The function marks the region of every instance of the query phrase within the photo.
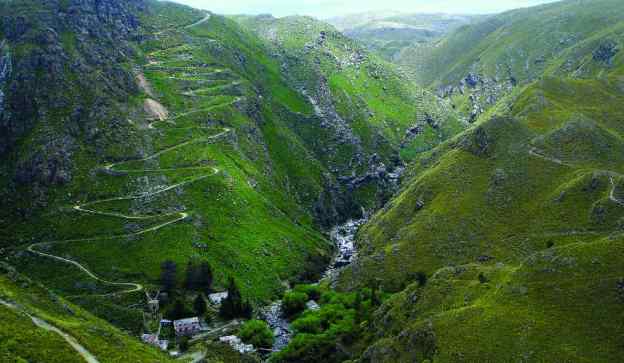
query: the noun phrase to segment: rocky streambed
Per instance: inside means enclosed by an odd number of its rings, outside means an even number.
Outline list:
[[[351,220],[341,225],[336,226],[331,230],[330,237],[331,241],[336,245],[336,253],[323,275],[322,279],[333,279],[340,270],[351,263],[356,256],[355,239],[356,234],[359,229],[366,221],[365,218],[360,220]],[[281,301],[277,301],[272,304],[264,308],[261,314],[262,318],[267,322],[273,331],[275,339],[272,350],[275,352],[281,350],[287,346],[292,337],[292,333],[289,322],[284,315],[282,310]]]

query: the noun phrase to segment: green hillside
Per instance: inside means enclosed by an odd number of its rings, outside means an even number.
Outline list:
[[[266,16],[252,17],[236,17],[239,22],[259,35],[280,59],[282,69],[292,84],[311,100],[315,107],[316,113],[329,119],[330,132],[348,140],[339,140],[329,155],[323,150],[319,150],[320,157],[328,158],[331,171],[337,169],[343,175],[347,174],[346,165],[358,164],[361,170],[372,169],[374,161],[368,161],[372,150],[391,171],[402,159],[408,161],[418,153],[428,150],[465,128],[448,105],[413,83],[398,70],[341,33],[332,26],[307,17],[287,17],[278,19]]]
[[[191,339],[178,338],[170,347],[185,352],[179,361],[370,362],[618,362],[622,354],[624,286],[624,121],[624,4],[614,0],[570,0],[483,17],[435,15],[371,14],[332,20],[340,29],[311,17],[223,16],[170,2],[151,0],[0,0],[0,318],[0,361],[37,362],[167,362],[171,357],[139,341],[141,333],[161,332],[160,320],[201,316],[203,332]],[[260,345],[254,354],[240,354],[218,338],[234,334]],[[227,290],[231,296],[220,307],[209,304],[209,294]],[[350,238],[359,224],[354,261],[348,263]],[[343,242],[338,258],[330,238]],[[149,312],[157,290],[159,312]],[[284,334],[285,318],[293,330]]]
[[[473,121],[519,86],[525,85],[546,75],[585,77],[599,76],[611,66],[620,48],[621,30],[624,13],[620,1],[602,0],[593,1],[589,7],[585,1],[568,0],[530,8],[514,10],[461,27],[441,40],[433,47],[419,49],[403,59],[412,59],[417,80],[422,84],[430,86],[440,94],[450,99],[455,107]]]
[[[553,24],[556,18],[575,10],[585,23],[584,31],[594,36],[572,45],[538,74],[523,76],[525,82],[491,108],[473,127],[413,162],[401,191],[358,234],[360,258],[340,276],[342,289],[378,284],[387,292],[397,292],[378,310],[371,324],[370,348],[359,359],[369,362],[419,361],[426,358],[436,362],[477,361],[617,361],[622,349],[615,337],[622,335],[622,325],[616,322],[621,313],[622,256],[624,205],[622,198],[624,134],[620,105],[624,99],[621,76],[622,66],[619,53],[607,63],[598,56],[620,25],[590,23],[587,19],[617,17],[624,8],[603,0],[582,12],[579,2],[567,2],[494,16],[490,22],[500,22],[513,15],[528,14],[539,24]],[[524,39],[530,28],[511,28],[504,34]],[[479,64],[486,65],[496,41],[487,46]],[[575,54],[575,73],[568,70],[570,55]],[[532,29],[542,32],[543,26],[533,25]],[[422,274],[430,277],[423,285]]]
[[[144,345],[136,338],[130,336],[45,289],[37,283],[19,274],[12,268],[3,263],[0,266],[0,313],[3,323],[0,329],[0,360],[7,362],[82,362],[88,358],[101,362],[133,361],[138,362],[166,362],[171,361],[165,354],[161,353],[155,348]],[[64,334],[84,351],[82,358],[78,350],[72,347],[65,339]]]

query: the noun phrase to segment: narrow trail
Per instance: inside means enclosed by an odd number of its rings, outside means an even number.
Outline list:
[[[88,363],[99,363],[98,359],[83,346],[72,336],[66,333],[44,320],[32,315],[23,309],[14,304],[8,302],[0,299],[0,304],[10,309],[21,313],[27,316],[38,327],[47,331],[53,332],[60,336]]]
[[[200,25],[204,23],[210,19],[211,18],[211,14],[207,14],[204,18],[192,24],[186,26],[183,28],[187,29]]]
[[[52,245],[57,244],[76,242],[92,242],[134,237],[154,232],[188,218],[189,214],[181,211],[177,211],[159,214],[141,215],[135,215],[98,209],[97,206],[105,203],[146,199],[200,181],[218,174],[222,171],[218,168],[213,166],[197,166],[174,168],[138,169],[123,167],[130,163],[139,163],[156,159],[166,154],[174,152],[194,144],[209,143],[222,138],[233,131],[225,126],[221,132],[208,136],[199,136],[164,149],[154,153],[141,159],[126,160],[101,166],[101,170],[123,174],[132,174],[159,173],[171,171],[198,171],[200,175],[163,187],[153,191],[75,204],[72,209],[77,212],[94,215],[117,218],[130,221],[143,221],[167,218],[171,219],[151,227],[131,233],[106,235],[84,238],[42,242],[32,244],[27,247],[27,251],[42,257],[51,259],[74,266],[91,278],[105,285],[122,288],[123,290],[96,296],[109,296],[133,293],[144,290],[143,285],[135,282],[116,282],[107,280],[99,276],[77,261],[42,251],[42,248],[48,248]],[[163,120],[155,120],[148,124],[147,130],[160,130],[157,126],[163,124],[173,126],[166,129],[167,131],[178,130],[213,130],[215,127],[206,127],[197,125],[189,127],[175,127],[176,121],[194,114],[210,112],[218,108],[231,106],[241,101],[244,97],[234,97],[233,99],[206,107],[170,116]],[[182,68],[186,70],[197,70],[197,67],[166,67],[159,67],[165,70]],[[207,17],[189,27],[198,25],[208,20],[210,16]],[[209,74],[223,72],[223,70],[218,70]],[[238,80],[231,83],[238,84]]]
[[[617,186],[614,179],[615,177],[620,178],[624,178],[624,174],[619,173],[611,170],[607,170],[595,169],[596,172],[600,172],[604,173],[609,176],[611,187],[609,194],[609,199],[620,206],[624,207],[624,201],[619,199],[615,195],[615,193]],[[557,158],[547,156],[544,152],[532,146],[529,150],[530,155],[556,164],[561,166],[574,167],[574,164],[561,160]]]
[[[609,199],[619,205],[624,207],[624,201],[623,201],[619,199],[615,196],[616,187],[617,187],[615,183],[614,178],[612,175],[610,178],[610,182],[612,187],[609,195]]]

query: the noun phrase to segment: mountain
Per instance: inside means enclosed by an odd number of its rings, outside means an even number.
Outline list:
[[[624,216],[622,155],[624,134],[620,104],[624,100],[620,30],[624,22],[624,6],[619,2],[603,0],[594,2],[568,1],[501,14],[449,34],[432,54],[429,64],[436,67],[427,83],[434,87],[458,81],[450,98],[454,101],[509,84],[469,129],[416,160],[408,168],[401,191],[358,232],[358,260],[341,274],[338,285],[343,289],[377,285],[393,294],[372,317],[367,348],[358,359],[365,362],[419,361],[426,359],[438,362],[481,361],[617,361],[622,349],[616,338],[624,332],[613,316],[621,315],[624,262],[622,224]]]
[[[246,303],[256,307],[274,299],[295,282],[317,280],[331,258],[334,247],[326,238],[331,226],[379,207],[393,195],[405,162],[445,141],[466,127],[439,98],[403,78],[399,72],[325,24],[311,19],[287,19],[279,31],[298,35],[283,44],[273,44],[258,30],[226,17],[172,3],[147,0],[7,1],[0,2],[0,81],[1,235],[0,252],[4,261],[60,299],[136,336],[148,331],[151,323],[145,320],[146,293],[161,290],[164,316],[174,316],[176,306],[188,307],[198,294],[188,288],[193,265],[209,264],[212,291],[222,291],[234,281]],[[22,295],[28,293],[11,287],[1,313],[39,316],[61,332],[66,330],[63,316],[53,320],[35,307],[22,309]],[[114,356],[92,350],[78,335],[74,337],[99,359],[115,360]],[[23,318],[19,324],[35,337],[41,330]],[[38,357],[26,344],[14,348],[25,357]]]
[[[609,66],[617,52],[615,47],[621,31],[622,8],[619,1],[600,1],[593,2],[590,8],[585,1],[564,1],[531,8],[510,11],[464,27],[444,38],[437,46],[426,53],[414,57],[416,79],[422,84],[435,89],[440,95],[451,99],[454,106],[473,121],[516,88],[549,75],[593,78],[601,75],[605,65]]]
[[[369,52],[330,25],[311,18],[294,16],[277,19],[269,16],[247,17],[237,17],[237,21],[264,40],[266,46],[280,63],[282,71],[293,85],[315,105],[315,114],[327,119],[331,135],[342,134],[351,127],[353,135],[348,135],[347,145],[355,143],[357,149],[344,149],[344,139],[332,147],[338,151],[333,157],[331,169],[340,171],[344,179],[359,183],[361,172],[349,177],[348,170],[339,163],[362,164],[360,153],[372,150],[366,158],[381,159],[385,165],[401,166],[402,162],[411,160],[418,153],[429,150],[467,127],[446,103],[431,93],[413,83],[395,67]],[[369,162],[369,175],[377,168]],[[355,160],[349,160],[348,154],[355,154]],[[322,155],[328,154],[323,150]]]
[[[462,26],[474,23],[486,17],[471,15],[436,14],[406,14],[398,12],[376,12],[356,14],[328,19],[329,22],[346,35],[361,42],[388,61],[401,65],[416,65],[419,63],[415,55],[424,52],[436,46],[437,42],[445,35]],[[409,66],[405,70],[411,70]]]
[[[622,354],[624,283],[624,113],[623,53],[624,5],[614,0],[571,0],[484,17],[384,14],[331,21],[339,27],[308,17],[224,16],[169,2],[150,0],[0,0],[0,222],[0,361],[167,362],[171,357],[138,339],[146,332],[168,338],[172,350],[186,351],[180,360],[219,362],[509,362],[618,362]],[[164,322],[193,316],[202,318],[201,333],[189,340],[179,336]],[[232,334],[261,348],[248,355]],[[221,305],[211,302],[228,293]]]

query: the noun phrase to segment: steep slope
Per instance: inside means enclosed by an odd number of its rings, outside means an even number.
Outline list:
[[[277,56],[273,45],[231,19],[167,2],[151,1],[30,1],[26,2],[2,1],[2,110],[3,143],[2,152],[2,255],[21,272],[95,314],[135,334],[143,331],[142,309],[145,305],[143,289],[159,289],[161,264],[168,259],[181,267],[190,262],[209,262],[214,272],[214,289],[221,290],[230,277],[235,278],[245,298],[257,304],[269,300],[294,281],[316,279],[328,261],[332,247],[322,234],[322,229],[376,207],[390,197],[402,165],[399,150],[408,159],[464,128],[434,97],[404,84],[396,73],[366,54],[357,46],[333,31],[327,47],[305,45],[323,36],[324,24],[313,24],[310,32],[300,34]],[[283,64],[284,58],[301,52],[309,53],[302,63]],[[183,268],[177,268],[177,287],[181,285]]]
[[[3,323],[0,329],[0,360],[8,362],[21,361],[70,362],[116,362],[120,361],[149,362],[168,362],[169,358],[155,349],[144,345],[137,340],[114,328],[104,321],[95,317],[76,306],[51,293],[35,282],[18,274],[14,269],[3,263],[0,266],[0,313]]]
[[[317,229],[312,214],[318,204],[321,211],[334,200],[319,201],[320,194],[334,182],[282,123],[293,119],[295,112],[310,112],[311,107],[287,87],[256,40],[225,19],[169,3],[147,2],[132,13],[137,25],[126,49],[134,52],[125,65],[114,67],[112,72],[122,72],[130,85],[113,122],[99,124],[100,135],[115,131],[116,138],[97,137],[89,144],[77,134],[82,146],[73,154],[65,154],[73,178],[51,185],[39,194],[40,204],[34,204],[32,195],[11,190],[37,190],[30,181],[19,181],[20,170],[7,169],[5,220],[12,222],[4,228],[4,246],[12,248],[14,265],[58,291],[100,312],[99,306],[131,305],[128,300],[143,301],[141,287],[157,284],[160,263],[169,258],[183,267],[190,259],[210,261],[215,271],[217,288],[231,276],[237,277],[245,295],[254,300],[266,299],[282,289],[282,283],[322,268],[322,261],[328,259],[330,246]],[[135,331],[140,311],[121,311],[110,318]],[[12,53],[14,76],[22,70],[20,64],[33,62],[31,53]],[[92,80],[92,89],[104,88],[93,100],[104,102],[108,95],[108,79]],[[58,125],[66,119],[51,117],[50,132],[64,140],[70,132]],[[101,43],[99,37],[88,36],[80,46],[115,48]],[[115,296],[115,302],[99,295],[116,291],[129,293]],[[32,53],[47,55],[38,42],[32,44]],[[79,8],[68,19],[79,19],[85,9]],[[31,140],[57,139],[47,133]],[[32,22],[48,19],[43,15],[31,16]],[[46,123],[41,117],[33,117],[42,129]],[[63,11],[46,2],[49,12]],[[69,83],[68,87],[78,98],[79,90]],[[113,107],[105,105],[100,111],[107,115]],[[110,2],[112,9],[122,9],[121,3]],[[17,86],[24,80],[16,76],[11,81]],[[62,43],[53,43],[58,50],[69,46]],[[9,155],[28,156],[30,150]],[[70,77],[71,73],[58,70],[60,76]],[[24,3],[23,12],[35,11]],[[90,113],[100,109],[84,106]],[[56,94],[44,94],[55,101]],[[98,64],[87,58],[87,65]],[[89,48],[77,53],[84,56]]]
[[[622,335],[622,326],[612,318],[621,314],[624,257],[622,253],[624,209],[622,202],[624,133],[620,104],[624,99],[621,76],[622,63],[617,59],[595,79],[560,78],[549,76],[522,88],[501,107],[469,130],[423,157],[409,169],[410,178],[398,195],[364,227],[359,236],[359,260],[341,275],[340,284],[343,288],[379,284],[387,291],[402,291],[385,303],[372,323],[372,347],[362,356],[361,361],[407,361],[427,359],[443,362],[470,361],[616,361],[623,351],[615,337]],[[423,281],[423,274],[430,277],[428,282]]]
[[[423,54],[413,56],[418,81],[435,89],[439,94],[450,99],[457,109],[461,111],[472,121],[493,106],[516,88],[538,79],[544,75],[570,75],[575,77],[596,76],[608,70],[619,53],[624,9],[621,2],[613,0],[596,0],[589,7],[587,2],[578,0],[567,0],[546,5],[512,11],[489,17],[475,24],[463,26],[447,36],[434,47]]]
[[[406,160],[413,158],[414,154],[427,150],[460,131],[464,127],[453,114],[449,107],[408,80],[396,70],[329,25],[307,17],[289,17],[278,19],[266,16],[254,17],[238,17],[237,20],[263,38],[279,60],[283,72],[298,91],[314,104],[316,114],[324,120],[322,127],[326,129],[324,139],[340,135],[329,150],[317,150],[319,156],[335,171],[358,189],[371,188],[365,184],[361,187],[356,184],[361,180],[375,179],[382,161],[390,173],[401,164],[401,157]]]

